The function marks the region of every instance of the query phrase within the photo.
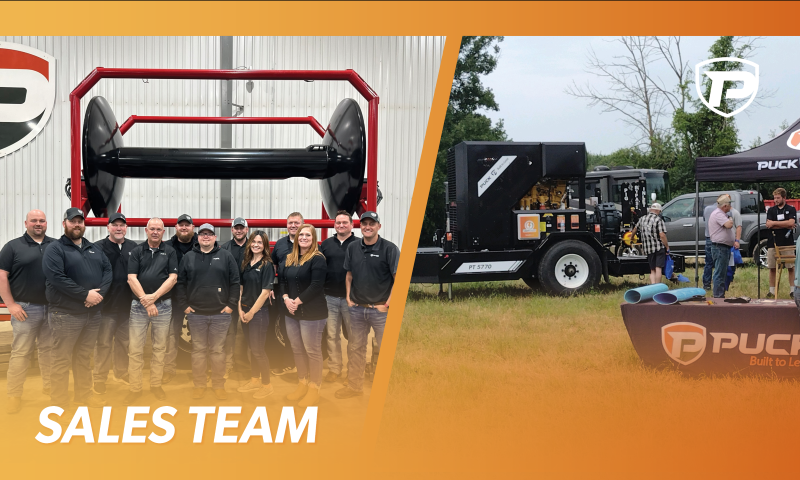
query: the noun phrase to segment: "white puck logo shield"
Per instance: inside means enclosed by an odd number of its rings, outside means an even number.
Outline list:
[[[706,346],[706,327],[688,322],[677,322],[662,326],[661,332],[662,345],[666,353],[675,361],[682,365],[688,365],[698,360],[702,355]]]
[[[5,42],[0,42],[0,157],[4,157],[21,148],[33,140],[44,127],[52,114],[55,98],[55,60],[52,56],[33,48],[22,45]]]
[[[731,117],[741,112],[749,106],[755,98],[759,84],[759,67],[755,62],[733,57],[725,57],[706,60],[695,65],[695,84],[698,97],[704,105],[714,112],[724,117]],[[750,67],[753,71],[740,70],[728,71],[720,71],[704,70],[704,67],[719,62],[736,62],[741,63],[743,67]],[[725,112],[719,109],[723,96],[727,99],[748,99],[742,106],[732,112]],[[704,97],[702,76],[706,76],[712,81],[708,99]],[[737,88],[724,89],[725,82],[737,82]]]

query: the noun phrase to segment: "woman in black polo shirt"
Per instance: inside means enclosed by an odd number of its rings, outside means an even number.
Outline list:
[[[274,282],[275,273],[269,250],[269,240],[267,235],[264,231],[258,230],[251,234],[244,251],[244,257],[241,267],[240,284],[239,317],[242,322],[243,330],[252,355],[250,381],[238,388],[238,392],[248,392],[255,391],[253,398],[259,399],[264,398],[274,393],[270,380],[269,360],[265,350],[265,345],[269,323],[269,310],[265,306]]]
[[[294,355],[299,383],[298,388],[286,398],[290,400],[300,400],[298,406],[308,406],[317,404],[322,380],[323,361],[321,341],[328,314],[327,305],[324,295],[324,285],[327,273],[327,264],[324,256],[318,249],[316,229],[311,225],[305,224],[299,230],[291,252],[279,265],[279,278],[282,289],[282,296],[286,314],[286,328]]]

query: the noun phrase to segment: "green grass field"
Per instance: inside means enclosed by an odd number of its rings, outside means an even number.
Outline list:
[[[642,366],[626,332],[620,311],[624,291],[646,283],[645,279],[630,277],[603,283],[588,294],[565,298],[551,297],[527,287],[522,281],[454,284],[454,301],[437,295],[438,287],[412,285],[408,298],[383,417],[382,437],[386,448],[403,448],[400,432],[413,432],[417,455],[425,455],[425,445],[446,443],[462,445],[463,462],[470,462],[470,452],[464,438],[452,438],[452,434],[468,423],[499,443],[521,431],[574,435],[583,443],[603,432],[615,432],[616,441],[624,442],[624,449],[643,449],[641,455],[650,455],[659,437],[651,431],[663,431],[664,438],[682,438],[668,415],[680,413],[679,419],[695,418],[710,431],[719,431],[719,422],[746,417],[754,412],[779,411],[779,404],[794,405],[800,392],[800,382],[748,377],[691,378],[674,371],[657,371]],[[756,267],[751,263],[739,269],[727,297],[745,295],[756,298]],[[561,439],[541,444],[539,454],[558,455]],[[793,423],[800,429],[800,415],[794,414],[777,422],[787,428]],[[762,269],[762,298],[768,290],[768,270]],[[788,283],[785,271],[781,287],[781,298],[788,299]],[[694,286],[694,268],[690,265],[684,274],[693,281],[682,286]],[[488,412],[506,412],[501,418]],[[773,418],[758,426],[770,425]],[[594,423],[603,427],[587,428]],[[753,435],[765,434],[757,429]]]

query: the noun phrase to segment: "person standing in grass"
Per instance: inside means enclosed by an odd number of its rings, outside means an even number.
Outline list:
[[[238,308],[238,316],[241,320],[244,334],[251,352],[251,379],[237,390],[242,393],[255,392],[252,398],[261,399],[273,394],[274,390],[270,382],[270,366],[265,347],[270,321],[269,309],[265,305],[270,298],[276,273],[269,252],[269,239],[265,231],[259,230],[251,234],[245,248],[240,272],[240,296]]]
[[[731,207],[731,201],[729,196],[723,194],[718,197],[717,202],[718,207],[711,215],[709,219],[709,231],[712,244],[712,248],[714,261],[713,284],[713,294],[714,298],[724,298],[727,269],[731,253],[731,249],[734,245],[735,237],[733,228],[734,224],[732,219],[728,217]]]
[[[666,264],[666,257],[669,252],[669,247],[666,232],[665,224],[660,215],[662,208],[659,203],[653,203],[651,206],[647,215],[641,218],[632,231],[634,237],[638,231],[642,240],[643,248],[644,252],[647,256],[650,269],[650,284],[660,283],[663,270]]]
[[[775,291],[777,264],[775,251],[776,247],[794,245],[793,230],[796,224],[796,219],[797,213],[794,207],[786,203],[787,194],[785,189],[779,188],[773,192],[773,196],[775,204],[767,210],[766,217],[766,227],[772,231],[767,237],[768,254],[767,259],[769,271],[769,292],[766,298],[775,298]],[[789,278],[794,278],[794,272],[793,265],[787,265]],[[794,285],[790,285],[790,296],[794,298]]]

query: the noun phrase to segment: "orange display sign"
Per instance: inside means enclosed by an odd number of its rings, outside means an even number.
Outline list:
[[[523,240],[540,239],[540,225],[539,214],[520,214],[518,217],[518,239]]]

